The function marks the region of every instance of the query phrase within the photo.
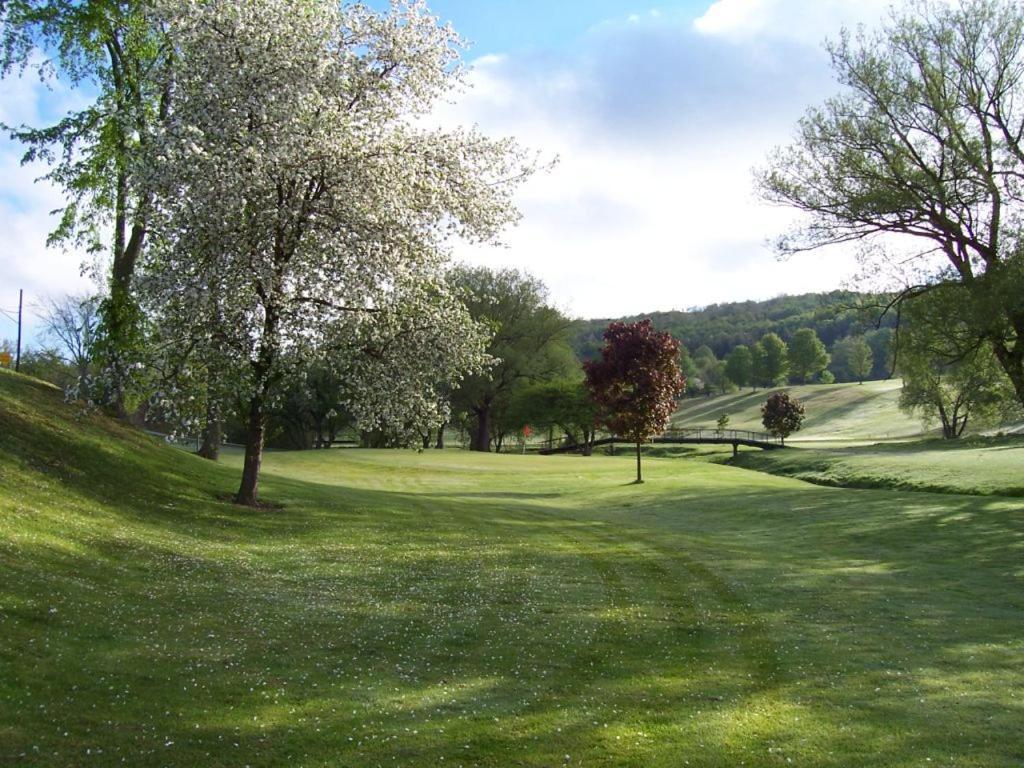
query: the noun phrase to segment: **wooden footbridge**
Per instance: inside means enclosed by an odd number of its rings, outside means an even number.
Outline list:
[[[780,449],[786,447],[782,438],[766,433],[738,430],[723,430],[712,428],[682,428],[667,431],[661,435],[653,438],[648,442],[654,444],[707,444],[732,445],[734,454],[738,453],[738,447],[742,445],[767,450]],[[586,446],[579,444],[555,446],[548,441],[540,450],[540,455],[549,455],[565,453],[583,452]],[[634,444],[629,440],[619,437],[607,437],[591,443],[592,448],[608,445],[620,444],[627,446]]]

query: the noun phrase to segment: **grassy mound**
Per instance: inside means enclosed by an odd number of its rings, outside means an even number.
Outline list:
[[[222,501],[237,485],[239,456],[218,467],[61,404],[58,394],[20,377],[0,375],[0,765],[605,766],[996,766],[1024,761],[1024,574],[1020,566],[1024,524],[1018,502],[1006,499],[834,489],[703,462],[649,461],[646,486],[632,486],[631,458],[474,455],[462,452],[333,451],[267,455],[264,495],[281,509],[252,511]]]
[[[805,448],[779,452],[743,452],[735,461],[738,466],[800,479],[820,484],[856,488],[885,488],[940,492],[1024,496],[1024,436],[1012,436],[1001,438],[973,438],[954,441],[937,440],[816,450]]]
[[[919,419],[901,412],[897,405],[901,384],[898,380],[864,382],[859,385],[855,383],[782,387],[806,406],[806,418],[801,431],[793,436],[792,441],[856,441],[906,438],[921,435],[924,431]],[[770,393],[780,389],[741,392],[704,398],[685,399],[673,419],[673,425],[713,427],[722,413],[730,415],[729,428],[758,431],[763,431],[760,409]]]

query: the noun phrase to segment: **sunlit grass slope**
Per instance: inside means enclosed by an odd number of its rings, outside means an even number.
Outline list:
[[[55,392],[0,374],[0,765],[263,766],[1009,766],[1024,761],[1024,515],[1018,500],[826,488],[707,462],[649,461],[645,486],[632,486],[630,458],[484,456],[465,453],[336,451],[268,455],[263,495],[283,508],[251,511],[223,501],[237,481],[237,456],[219,468],[63,406]]]
[[[793,386],[782,388],[805,405],[806,417],[801,431],[793,436],[794,441],[819,440],[850,441],[900,438],[921,435],[924,431],[920,418],[902,413],[897,406],[901,383],[898,379],[857,383]],[[673,426],[714,426],[720,415],[726,413],[730,417],[729,428],[746,430],[763,431],[760,409],[772,390],[746,391],[704,398],[685,399],[673,419]]]
[[[889,444],[815,450],[807,448],[772,452],[743,452],[736,461],[740,466],[830,485],[866,488],[898,488],[955,493],[959,492],[1024,496],[1024,435],[999,438],[968,438],[952,441],[938,439]]]

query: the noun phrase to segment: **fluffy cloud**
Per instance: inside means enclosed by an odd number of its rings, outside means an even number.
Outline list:
[[[776,145],[788,142],[802,111],[835,91],[821,38],[849,19],[822,11],[813,45],[800,34],[777,34],[802,3],[779,0],[720,0],[699,18],[666,14],[636,15],[592,28],[569,53],[543,57],[489,56],[476,60],[468,93],[441,116],[445,122],[475,122],[489,133],[515,135],[525,144],[561,158],[554,170],[532,179],[519,196],[525,219],[506,237],[505,249],[459,248],[458,257],[477,263],[523,267],[544,279],[567,310],[583,316],[600,317],[837,287],[855,268],[850,254],[816,254],[779,263],[765,242],[792,224],[792,212],[767,207],[754,198],[752,171]]]
[[[64,205],[62,194],[54,185],[35,180],[47,171],[44,165],[21,166],[23,147],[5,137],[0,143],[0,245],[0,308],[11,310],[17,307],[18,289],[24,289],[26,306],[25,319],[27,338],[31,339],[40,331],[36,311],[46,298],[93,290],[92,282],[80,274],[85,254],[46,247],[47,236],[56,223],[50,212]],[[22,77],[4,80],[4,94],[0,102],[0,123],[11,125],[41,125],[54,120],[69,109],[78,107],[82,96],[56,87],[51,90],[30,73]],[[0,337],[14,338],[16,325],[0,314]]]
[[[764,36],[791,39],[813,45],[820,43],[824,36],[833,35],[842,26],[854,26],[861,23],[874,23],[892,4],[890,0],[860,0],[853,2],[846,0],[717,0],[693,23],[696,29],[705,35],[721,36],[737,40],[749,40]]]
[[[569,311],[583,316],[607,316],[836,287],[853,269],[850,257],[842,254],[815,254],[780,264],[765,243],[791,223],[791,212],[765,207],[754,198],[751,169],[762,163],[771,147],[787,142],[803,109],[835,92],[821,40],[844,25],[879,17],[884,0],[717,0],[698,15],[667,11],[639,13],[599,24],[559,50],[483,55],[475,61],[466,94],[437,114],[444,123],[477,123],[491,135],[516,135],[522,143],[560,161],[553,170],[531,179],[518,198],[525,219],[507,234],[505,248],[458,247],[457,256],[475,263],[524,267],[546,281],[556,299]],[[45,238],[54,223],[48,212],[62,205],[59,191],[31,180],[45,169],[19,167],[20,147],[0,141],[0,307],[10,308],[22,286],[32,298],[75,291],[89,286],[79,275],[83,255],[45,248]],[[48,92],[32,78],[6,81],[0,104],[0,121],[43,123],[75,104],[72,92]],[[0,336],[11,333],[0,319]]]

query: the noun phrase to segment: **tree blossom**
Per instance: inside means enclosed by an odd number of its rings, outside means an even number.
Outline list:
[[[182,341],[219,359],[209,374],[228,382],[227,391],[247,405],[248,436],[239,503],[255,504],[267,408],[287,372],[285,359],[323,357],[345,372],[346,405],[362,425],[404,429],[441,423],[446,411],[435,387],[483,364],[485,335],[449,291],[442,278],[452,237],[490,240],[517,217],[511,197],[518,183],[532,171],[532,163],[512,140],[492,140],[473,130],[427,130],[423,119],[433,103],[459,84],[458,38],[450,28],[438,26],[421,2],[394,2],[388,14],[321,0],[214,0],[169,2],[161,7],[176,58],[171,115],[155,146],[149,181],[156,193],[159,242],[145,263],[147,307]]]

